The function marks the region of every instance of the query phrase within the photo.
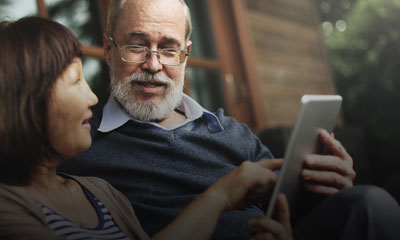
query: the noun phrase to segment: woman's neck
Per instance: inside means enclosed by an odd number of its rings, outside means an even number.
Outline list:
[[[57,166],[52,165],[48,166],[46,165],[40,165],[42,166],[38,166],[35,170],[35,173],[33,174],[31,183],[28,187],[33,187],[43,189],[47,191],[53,191],[58,189],[59,191],[60,187],[60,186],[64,185],[66,181],[65,178],[61,177],[57,175],[56,170]]]
[[[58,176],[56,172],[56,166],[41,166],[36,169],[30,185],[24,187],[32,198],[43,205],[49,208],[73,222],[85,227],[96,227],[99,221],[97,213],[95,209],[92,205],[79,185],[75,180]]]

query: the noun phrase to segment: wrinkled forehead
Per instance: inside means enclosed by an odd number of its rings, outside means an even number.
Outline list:
[[[115,34],[121,35],[119,37],[125,38],[132,32],[143,32],[155,37],[162,37],[175,38],[183,42],[185,38],[186,25],[186,21],[184,13],[184,8],[182,4],[179,0],[132,0],[126,2],[123,7],[116,25],[116,29]]]

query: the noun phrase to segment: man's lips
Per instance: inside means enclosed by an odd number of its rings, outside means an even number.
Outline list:
[[[141,92],[142,91],[146,93],[153,93],[158,91],[165,86],[167,86],[167,84],[158,82],[141,82],[137,81],[132,84],[134,84],[141,88]]]
[[[133,83],[135,84],[139,84],[137,85],[143,86],[149,88],[153,88],[167,85],[165,83],[155,82],[141,82],[137,81]]]

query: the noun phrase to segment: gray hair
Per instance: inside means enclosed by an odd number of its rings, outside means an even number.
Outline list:
[[[120,14],[119,14],[123,6],[127,1],[128,0],[112,0],[110,8],[108,13],[107,24],[107,29],[106,29],[108,34],[111,35],[113,34],[113,30],[115,27],[117,21]],[[186,20],[186,24],[185,37],[186,41],[188,41],[192,32],[192,27],[193,29],[191,18],[190,11],[187,5],[184,0],[178,0],[183,4],[184,8],[184,13]]]

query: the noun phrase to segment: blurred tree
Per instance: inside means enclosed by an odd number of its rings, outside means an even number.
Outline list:
[[[345,120],[348,125],[356,125],[364,128],[367,138],[369,159],[376,177],[375,182],[382,185],[395,175],[400,173],[400,162],[398,158],[400,151],[397,140],[400,136],[400,65],[400,9],[400,0],[361,0],[352,2],[353,6],[340,13],[333,11],[328,14],[321,9],[321,21],[335,21],[342,20],[342,26],[335,24],[330,34],[325,34],[327,47],[338,90],[344,98],[343,109]],[[331,3],[337,1],[318,1]]]
[[[327,21],[333,22],[334,23],[339,20],[343,19],[353,7],[358,0],[317,0],[316,2],[318,5],[320,13],[321,20],[322,22]]]
[[[9,5],[11,1],[9,0],[0,0],[0,16],[4,16],[5,12],[6,14],[5,7]]]

